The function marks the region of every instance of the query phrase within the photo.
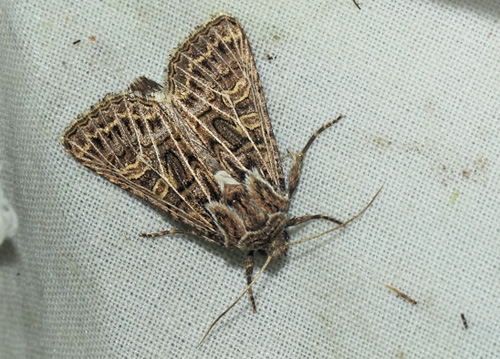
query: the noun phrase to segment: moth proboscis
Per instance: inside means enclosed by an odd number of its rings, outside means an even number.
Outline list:
[[[299,180],[304,156],[318,134],[340,120],[341,116],[321,127],[309,140],[303,150],[294,156],[287,188],[261,85],[247,36],[238,20],[228,14],[220,14],[199,28],[180,45],[171,57],[166,74],[165,87],[144,77],[139,77],[124,92],[106,95],[99,103],[82,114],[65,130],[62,140],[64,147],[74,158],[100,175],[169,214],[173,218],[189,226],[189,230],[173,229],[153,234],[140,234],[147,237],[178,233],[187,233],[225,247],[249,252],[245,262],[247,287],[237,300],[213,322],[202,341],[218,320],[248,291],[254,312],[256,308],[251,288],[271,260],[283,257],[290,245],[301,243],[344,226],[362,213],[373,201],[381,189],[359,214],[345,222],[323,215],[310,215],[288,218],[290,200]],[[324,219],[334,222],[337,226],[320,234],[300,241],[289,242],[287,228],[313,219]],[[254,251],[264,252],[269,257],[256,277],[252,280]]]

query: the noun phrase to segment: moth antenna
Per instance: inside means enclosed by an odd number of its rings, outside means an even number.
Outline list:
[[[337,226],[320,233],[304,239],[293,242],[290,242],[285,245],[289,246],[304,243],[308,241],[319,237],[336,230],[340,228],[344,227],[349,223],[358,217],[369,208],[381,191],[383,187],[383,185],[382,185],[367,205],[358,213],[354,216],[349,219],[345,222]]]
[[[251,283],[250,283],[237,299],[223,312],[214,320],[208,329],[199,343],[198,348],[203,342],[217,322],[230,310],[231,310],[233,306],[237,304],[237,303],[246,293],[253,285],[266,268],[272,259],[269,255],[266,261]]]

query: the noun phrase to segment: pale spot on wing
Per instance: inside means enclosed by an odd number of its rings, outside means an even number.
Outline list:
[[[221,193],[224,189],[225,184],[229,185],[238,185],[241,183],[229,175],[226,171],[222,170],[220,170],[215,174],[215,178],[221,190]]]
[[[165,94],[163,90],[162,91],[158,91],[153,93],[150,93],[149,95],[152,99],[153,100],[159,103],[164,103],[169,105],[171,104],[171,100],[170,97]]]

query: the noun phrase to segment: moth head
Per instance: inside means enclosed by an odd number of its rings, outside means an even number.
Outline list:
[[[288,248],[287,243],[289,239],[289,236],[286,230],[284,230],[273,239],[268,246],[265,251],[267,255],[274,259],[277,259],[287,254],[286,253]]]

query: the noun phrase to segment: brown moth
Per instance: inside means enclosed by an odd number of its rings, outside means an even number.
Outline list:
[[[247,288],[240,297],[248,291],[254,311],[257,311],[250,287],[272,259],[280,258],[286,253],[289,245],[301,243],[312,238],[296,242],[289,242],[286,228],[313,219],[325,219],[338,223],[337,229],[356,217],[343,223],[333,218],[321,215],[310,215],[293,218],[288,217],[290,200],[299,180],[304,155],[318,134],[338,121],[341,116],[320,128],[310,139],[302,151],[295,155],[287,188],[260,81],[248,40],[239,21],[227,14],[220,14],[198,29],[181,44],[171,57],[166,76],[165,87],[144,77],[137,78],[124,92],[107,95],[96,105],[78,117],[65,131],[62,139],[64,147],[74,158],[100,175],[171,215],[175,219],[189,226],[187,231],[174,229],[154,234],[140,234],[149,237],[177,233],[188,233],[218,245],[248,252],[246,263]],[[268,260],[252,282],[254,250],[267,254]]]

